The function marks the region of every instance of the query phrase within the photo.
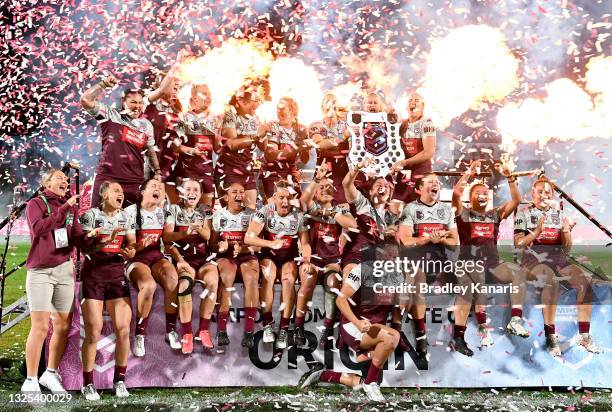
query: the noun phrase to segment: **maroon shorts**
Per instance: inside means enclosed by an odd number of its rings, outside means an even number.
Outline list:
[[[246,253],[236,256],[238,257],[219,255],[215,260],[223,259],[227,259],[231,263],[236,266],[236,276],[234,282],[238,282],[243,280],[242,279],[241,264],[252,261],[257,261],[258,257],[250,253]]]
[[[190,266],[194,268],[196,272],[202,267],[211,261],[207,261],[207,257],[193,256],[188,256],[184,258],[186,259],[185,260]]]
[[[140,187],[143,182],[126,182],[119,179],[97,174],[94,181],[91,198],[91,207],[99,207],[100,201],[99,191],[101,184],[105,181],[113,181],[119,183],[123,189],[124,197],[124,201],[122,207],[124,208],[137,202]]]
[[[318,256],[314,253],[311,258],[311,264],[312,264],[318,268],[324,269],[327,265],[338,264],[338,266],[341,262],[341,259],[338,257],[322,257]]]
[[[224,191],[233,183],[239,183],[243,185],[246,190],[256,190],[256,174],[251,171],[246,169],[246,166],[235,168],[223,166],[223,169],[217,166],[214,172],[214,181],[222,192],[218,196],[222,196]]]
[[[344,267],[348,265],[349,264],[360,264],[362,261],[362,255],[361,251],[357,250],[355,251],[349,251],[343,254],[341,260],[342,267]]]
[[[352,348],[358,355],[369,352],[361,348],[361,340],[358,336],[354,336],[360,334],[356,328],[351,322],[345,324],[341,324],[339,328],[338,339],[336,346],[340,348],[347,346]],[[347,327],[345,330],[345,326]]]
[[[151,267],[160,260],[165,258],[163,254],[159,250],[155,249],[156,250],[145,250],[141,253],[137,253],[136,256],[128,263],[141,263],[147,266]]]
[[[278,250],[265,250],[261,255],[261,260],[266,259],[270,259],[277,267],[279,269],[285,264],[290,262],[299,263],[295,260],[298,256],[298,251],[293,249],[280,249]]]
[[[406,204],[415,200],[419,198],[419,196],[415,190],[416,183],[416,179],[405,180],[405,176],[399,175],[395,184],[392,199],[394,200],[398,200]]]
[[[89,280],[85,280],[81,282],[81,294],[83,299],[91,299],[105,301],[123,298],[130,298],[130,292],[129,285],[126,279],[125,278],[118,280],[101,282]]]

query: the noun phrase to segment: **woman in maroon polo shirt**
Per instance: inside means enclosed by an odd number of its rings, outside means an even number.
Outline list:
[[[155,143],[153,133],[153,127],[149,120],[143,117],[143,91],[131,89],[125,91],[122,98],[122,112],[118,111],[114,108],[98,101],[104,90],[115,86],[119,81],[111,75],[84,92],[80,99],[82,107],[99,121],[102,134],[102,152],[96,170],[96,175],[93,186],[91,204],[96,205],[100,202],[99,191],[100,185],[105,181],[116,181],[121,185],[124,191],[126,205],[135,204],[140,185],[144,182],[145,170],[145,159],[143,154],[145,150],[148,161],[147,166],[154,171],[156,178],[161,179],[161,173],[155,151]]]

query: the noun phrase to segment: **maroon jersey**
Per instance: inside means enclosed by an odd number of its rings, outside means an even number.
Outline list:
[[[172,166],[176,160],[176,155],[172,149],[172,143],[177,136],[175,128],[178,123],[178,115],[164,102],[160,100],[147,105],[144,112],[144,116],[149,119],[153,126],[155,143],[158,149],[156,153],[162,174],[166,179],[171,172]]]
[[[487,211],[483,214],[477,213],[465,206],[456,218],[457,229],[461,245],[469,245],[476,246],[476,248],[462,248],[462,254],[469,254],[478,257],[486,257],[486,266],[491,268],[499,264],[499,254],[497,248],[498,233],[501,220],[501,209],[497,208]]]
[[[246,179],[251,173],[251,164],[254,158],[254,152],[255,146],[253,143],[251,147],[232,151],[227,148],[227,146],[223,146],[219,155],[218,164],[224,173],[244,174]],[[222,128],[235,128],[238,138],[249,137],[255,138],[260,123],[256,117],[247,118],[239,115],[233,110],[229,110],[224,115],[222,124]]]
[[[386,324],[387,319],[394,306],[394,295],[387,293],[375,293],[372,288],[373,283],[380,282],[378,279],[368,283],[362,276],[362,265],[357,265],[349,274],[345,281],[352,289],[356,291],[350,299],[356,304],[351,305],[351,310],[358,319],[367,319],[373,324]],[[343,325],[351,322],[342,314],[340,323]]]
[[[409,159],[413,157],[424,150],[423,139],[429,137],[436,137],[436,129],[431,119],[427,118],[421,118],[415,122],[403,121],[400,126],[400,131],[401,145],[406,159]],[[422,176],[427,172],[431,171],[432,165],[431,159],[410,168],[413,176]]]
[[[174,232],[183,232],[188,231],[191,223],[198,223],[203,227],[205,220],[210,219],[212,216],[209,211],[205,213],[195,210],[188,211],[175,204],[170,206],[169,212],[166,218],[166,224],[174,224]],[[205,258],[207,254],[207,248],[206,241],[197,233],[189,235],[187,238],[174,242],[174,246],[178,248],[180,254],[184,257],[187,262],[197,259]]]
[[[339,203],[345,203],[346,201],[342,184],[343,179],[349,171],[349,167],[347,161],[347,157],[350,150],[349,141],[343,137],[343,133],[348,126],[345,122],[339,121],[335,127],[328,127],[324,122],[320,121],[312,124],[309,131],[309,138],[316,134],[320,134],[326,139],[332,139],[337,142],[336,148],[324,150],[322,149],[317,149],[317,165],[321,165],[325,161],[328,166],[331,173],[331,178],[335,186],[334,200]]]
[[[334,217],[337,213],[343,214],[350,214],[349,210],[334,206],[327,217],[323,217],[319,214],[322,209],[318,203],[313,202],[312,206],[307,211],[310,226],[310,239],[312,251],[312,259],[315,264],[319,261],[327,262],[331,259],[339,259],[340,255],[339,245],[342,232],[342,226],[337,223]]]
[[[188,112],[183,115],[177,126],[176,131],[179,138],[180,144],[196,149],[203,154],[199,155],[180,154],[179,157],[176,173],[178,177],[197,179],[212,178],[213,170],[214,139],[216,138],[216,122],[214,117]]]
[[[100,124],[102,135],[102,151],[95,173],[121,182],[140,183],[144,182],[144,168],[145,162],[143,154],[147,147],[154,147],[153,125],[145,118],[133,119],[111,107],[98,102],[88,113],[95,117]]]
[[[350,208],[351,213],[356,219],[358,231],[349,231],[350,240],[346,245],[344,249],[343,254],[355,253],[366,247],[373,245],[384,240],[384,233],[386,226],[384,215],[384,211],[380,211],[375,209],[370,202],[362,193],[358,191],[358,195],[355,201],[351,203]]]
[[[286,156],[279,155],[277,158],[266,162],[262,170],[264,174],[262,178],[273,177],[278,177],[284,179],[297,170],[297,151],[303,140],[300,136],[299,130],[292,127],[288,128],[283,127],[277,122],[273,122],[268,137],[268,143],[274,143],[277,147],[278,152],[283,150],[292,151],[290,155]]]

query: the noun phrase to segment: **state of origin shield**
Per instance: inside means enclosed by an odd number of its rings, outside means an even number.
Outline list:
[[[399,123],[390,123],[387,113],[349,112],[347,116],[347,122],[349,126],[349,131],[351,135],[351,145],[349,153],[349,161],[353,166],[360,162],[365,158],[371,157],[375,159],[374,163],[362,169],[364,173],[383,177],[389,174],[394,163],[405,158],[403,150],[401,149],[399,131],[400,127]]]

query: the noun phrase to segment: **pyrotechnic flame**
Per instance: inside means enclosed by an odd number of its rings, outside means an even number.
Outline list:
[[[373,45],[368,50],[368,54],[366,59],[359,55],[352,54],[347,56],[343,56],[340,61],[343,65],[349,67],[351,72],[357,74],[365,74],[366,85],[370,90],[377,91],[382,91],[387,99],[394,95],[394,90],[398,85],[400,81],[400,74],[401,70],[394,55],[392,49],[388,49]]]
[[[229,39],[219,47],[211,50],[204,55],[181,64],[180,69],[177,75],[182,82],[194,84],[206,84],[210,87],[212,101],[211,108],[212,113],[219,114],[224,111],[224,107],[229,101],[232,95],[244,85],[250,81],[266,76],[273,62],[273,57],[271,53],[265,50],[265,46],[260,43],[243,39]]]
[[[502,134],[504,147],[511,150],[515,147],[517,141],[526,142],[537,142],[542,145],[552,138],[560,140],[581,140],[590,137],[612,137],[612,114],[610,110],[612,106],[612,88],[609,80],[612,75],[612,57],[605,58],[600,57],[591,59],[587,65],[588,71],[585,77],[587,89],[596,94],[593,99],[575,83],[568,79],[564,78],[556,80],[548,84],[545,88],[547,95],[544,99],[529,98],[519,103],[513,102],[501,108],[497,116],[497,126]]]
[[[433,41],[428,59],[427,70],[423,85],[419,92],[424,98],[426,115],[430,116],[438,128],[446,128],[453,119],[469,109],[477,109],[483,102],[494,102],[504,99],[518,84],[518,77],[517,73],[519,61],[514,57],[505,43],[502,32],[498,29],[485,25],[469,25],[455,29],[446,36]]]
[[[363,87],[361,82],[353,83],[355,82],[349,82],[331,89],[330,92],[336,96],[337,104],[339,108],[344,108],[350,110],[361,110],[361,107],[354,107],[355,100],[363,95]]]
[[[264,120],[272,120],[276,119],[276,109],[278,101],[284,97],[291,97],[298,103],[299,109],[298,115],[299,121],[303,124],[308,124],[322,118],[321,105],[323,94],[317,72],[298,58],[280,58],[273,62],[269,71],[269,78],[271,101],[263,104],[257,109],[257,115]]]

